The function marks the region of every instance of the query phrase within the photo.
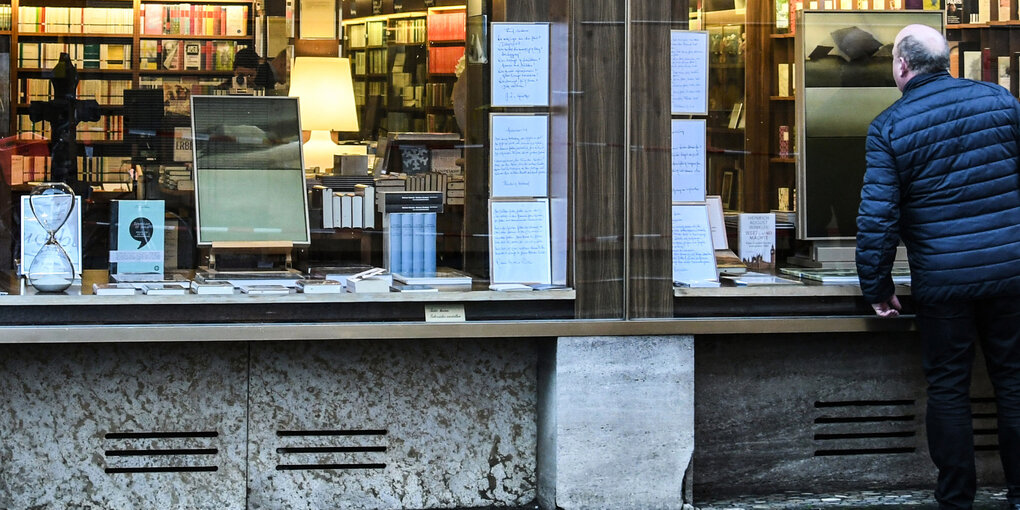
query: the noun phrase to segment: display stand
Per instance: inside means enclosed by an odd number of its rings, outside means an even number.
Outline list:
[[[246,283],[259,282],[295,286],[303,277],[299,270],[294,269],[292,256],[293,242],[244,243],[213,243],[209,248],[209,265],[199,269],[196,274],[196,280],[205,283],[219,281],[228,281],[236,285],[242,285]]]

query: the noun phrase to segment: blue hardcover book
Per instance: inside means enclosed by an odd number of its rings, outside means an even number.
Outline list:
[[[415,276],[422,276],[425,269],[425,217],[428,213],[413,213],[412,242],[413,264],[412,262],[411,274]]]
[[[110,264],[110,272],[114,275],[142,274],[149,275],[157,275],[162,279],[164,259],[164,202],[160,200],[114,200],[111,205],[112,213]]]
[[[402,241],[402,219],[403,213],[391,213],[386,215],[386,230],[384,238],[384,248],[387,259],[386,268],[392,273],[398,273],[402,271],[402,259],[401,255]]]
[[[437,217],[437,213],[424,213],[424,272],[424,276],[435,276],[436,272],[437,258],[436,252],[437,248],[437,229],[436,225]]]
[[[401,269],[400,274],[411,274],[413,270],[414,259],[413,250],[413,219],[414,213],[405,213],[401,215],[402,226],[401,235]]]

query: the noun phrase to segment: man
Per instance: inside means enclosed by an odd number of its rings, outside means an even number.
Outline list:
[[[902,237],[908,251],[917,326],[923,345],[923,367],[928,384],[927,430],[930,454],[939,471],[935,497],[943,509],[971,509],[976,483],[969,387],[976,342],[982,345],[997,401],[999,448],[1008,487],[1009,509],[1020,510],[1020,174],[1020,103],[997,84],[952,78],[948,73],[949,48],[941,33],[927,26],[910,25],[895,37],[892,73],[903,96],[871,122],[867,140],[867,165],[858,217],[857,266],[863,294],[880,317],[895,317],[901,310],[890,275],[897,245]]]
[[[233,77],[229,80],[218,87],[222,89],[234,90],[235,88],[248,89],[255,87],[255,81],[260,63],[260,59],[255,50],[249,47],[244,47],[235,53],[233,64]]]

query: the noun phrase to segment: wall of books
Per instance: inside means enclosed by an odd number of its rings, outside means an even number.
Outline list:
[[[50,73],[62,54],[67,54],[79,73],[77,99],[98,101],[101,117],[77,123],[77,139],[82,143],[81,158],[109,158],[110,165],[119,167],[121,162],[132,156],[132,147],[125,143],[125,89],[167,89],[180,107],[185,94],[211,93],[232,75],[234,55],[240,48],[254,44],[254,4],[249,1],[225,0],[221,2],[157,2],[109,1],[97,6],[76,7],[45,5],[50,2],[20,0],[0,7],[0,34],[8,38],[11,52],[0,55],[9,76],[4,96],[11,98],[10,116],[4,123],[6,132],[50,136],[48,122],[33,122],[29,113],[30,103],[48,101],[52,96]],[[80,171],[80,178],[100,179],[100,173]],[[33,162],[31,168],[42,167],[45,177],[49,162],[44,157],[39,164]],[[112,174],[102,174],[105,179],[121,178]]]

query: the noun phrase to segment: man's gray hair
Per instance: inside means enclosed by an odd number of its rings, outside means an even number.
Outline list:
[[[907,35],[900,40],[896,47],[896,56],[904,58],[909,69],[919,74],[925,74],[943,71],[949,69],[949,48],[947,43],[943,40],[940,48],[933,52],[931,48],[912,35]]]

